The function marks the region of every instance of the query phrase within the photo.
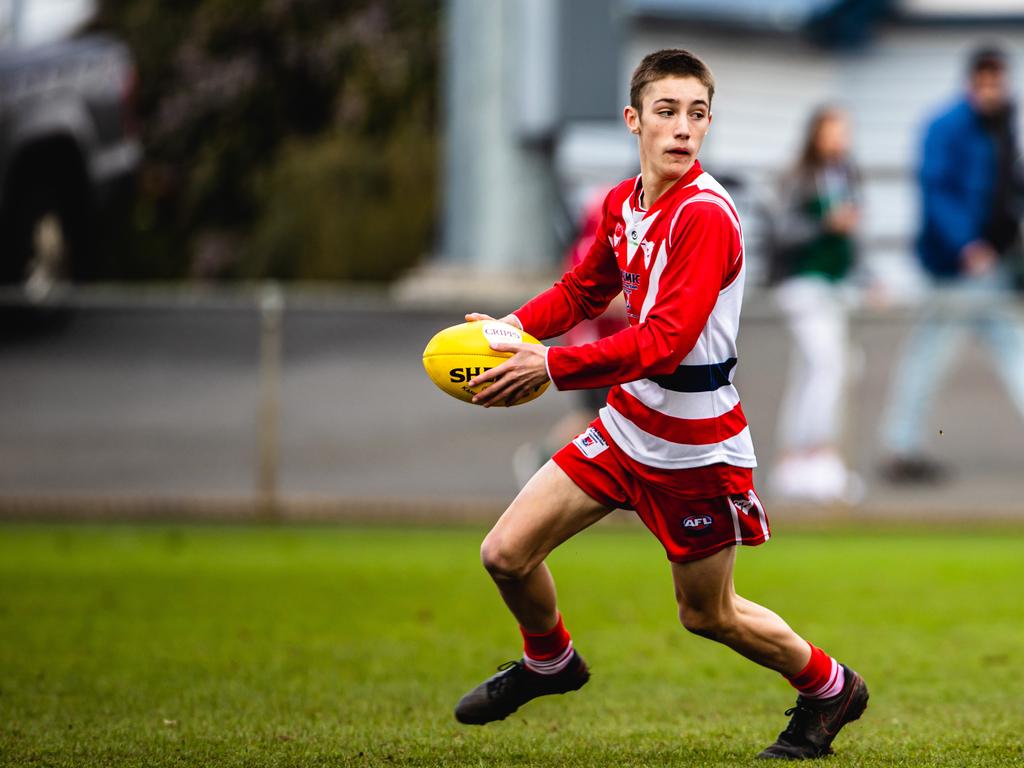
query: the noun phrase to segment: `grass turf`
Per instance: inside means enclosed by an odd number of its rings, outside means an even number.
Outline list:
[[[0,526],[0,764],[13,766],[186,765],[252,766],[744,765],[782,729],[793,694],[780,678],[707,641],[687,635],[677,623],[668,570],[657,543],[641,529],[598,527],[564,546],[550,558],[568,626],[594,670],[591,682],[582,692],[533,702],[507,721],[480,728],[458,726],[450,712],[460,694],[518,651],[518,634],[476,559],[481,530],[472,529],[72,526]],[[1021,641],[1021,533],[836,533],[785,533],[764,547],[740,552],[736,577],[740,592],[779,611],[797,630],[865,674],[873,695],[867,714],[838,737],[833,766],[967,766],[1024,764]]]

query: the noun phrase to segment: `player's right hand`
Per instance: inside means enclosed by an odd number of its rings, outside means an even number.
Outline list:
[[[488,320],[492,320],[496,319],[484,313],[466,313],[465,318],[466,322],[474,322]],[[513,314],[509,314],[504,317],[499,319],[499,322],[503,322],[523,330],[522,326],[517,317]]]

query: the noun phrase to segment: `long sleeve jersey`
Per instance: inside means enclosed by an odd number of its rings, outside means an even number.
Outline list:
[[[613,386],[600,416],[614,442],[625,454],[642,465],[667,470],[701,467],[717,463],[748,468],[756,466],[750,434],[732,379],[737,361],[736,343],[745,269],[742,234],[736,210],[726,190],[695,162],[692,169],[647,209],[640,206],[641,177],[624,181],[608,194],[596,240],[584,260],[551,288],[514,312],[527,332],[543,340],[559,336],[582,320],[598,316],[619,292],[625,293],[628,328],[590,344],[548,348],[548,373],[558,390]]]

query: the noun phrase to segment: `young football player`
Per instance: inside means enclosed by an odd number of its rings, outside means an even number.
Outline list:
[[[788,727],[759,756],[769,758],[813,758],[828,754],[839,730],[864,712],[869,695],[862,677],[795,633],[777,614],[736,594],[732,581],[736,544],[759,545],[770,537],[769,523],[751,482],[756,457],[733,378],[737,361],[737,336],[745,269],[742,232],[733,203],[724,188],[700,167],[697,156],[712,121],[713,78],[705,63],[685,50],[662,50],[646,56],[633,74],[624,123],[638,140],[641,174],[618,185],[607,196],[596,241],[583,261],[551,288],[503,319],[544,340],[560,335],[584,319],[598,316],[619,292],[624,293],[629,328],[590,344],[560,347],[496,343],[493,348],[514,353],[507,361],[472,380],[471,386],[492,382],[473,401],[486,407],[510,402],[549,379],[561,390],[612,386],[606,403],[588,429],[555,454],[526,485],[484,539],[481,559],[521,629],[524,655],[466,694],[454,710],[460,723],[481,724],[503,719],[533,697],[580,689],[590,676],[558,609],[553,578],[543,560],[555,547],[617,508],[633,509],[663,545],[670,561],[681,623],[691,632],[716,641],[785,676],[799,693]],[[490,319],[472,312],[467,321]]]

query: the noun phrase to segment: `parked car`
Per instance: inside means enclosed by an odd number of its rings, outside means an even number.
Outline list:
[[[123,44],[105,35],[90,35],[29,45],[0,40],[0,284],[19,287],[31,303],[46,303],[64,282],[94,277],[100,264],[99,243],[123,215],[142,152],[132,114],[137,75],[130,53]]]

